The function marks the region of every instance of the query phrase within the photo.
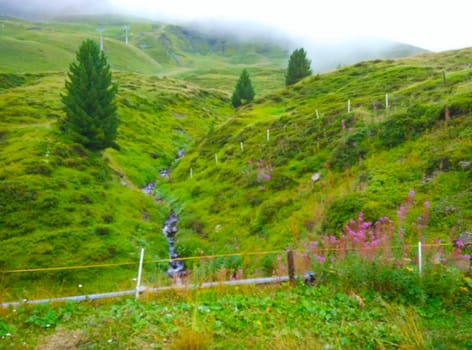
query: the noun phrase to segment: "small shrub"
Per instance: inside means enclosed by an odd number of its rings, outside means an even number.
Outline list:
[[[328,208],[322,224],[322,229],[327,233],[337,233],[349,219],[353,217],[360,212],[365,202],[365,199],[362,194],[356,193],[352,193],[333,201]]]
[[[109,226],[105,225],[99,225],[95,227],[95,232],[97,235],[104,236],[109,235],[111,232],[111,228]]]
[[[471,114],[472,110],[472,93],[467,93],[469,94],[455,95],[454,97],[450,102],[448,107],[449,109],[450,117],[452,117]]]
[[[273,202],[267,201],[260,206],[257,216],[257,222],[261,225],[267,224],[271,223],[278,213],[280,214],[281,209],[292,204],[293,200],[289,198],[279,199]]]
[[[364,157],[367,153],[367,147],[363,143],[369,133],[369,129],[362,128],[346,135],[337,146],[333,151],[330,163],[334,169],[344,169],[349,167],[357,163],[359,159]]]

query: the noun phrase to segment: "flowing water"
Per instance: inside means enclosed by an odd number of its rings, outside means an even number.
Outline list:
[[[177,260],[179,257],[175,250],[175,246],[176,242],[175,237],[178,230],[177,226],[178,224],[178,216],[172,209],[170,214],[166,220],[162,229],[162,231],[167,240],[169,244],[169,256],[170,258],[168,270],[167,272],[169,277],[180,277],[186,274],[186,269],[185,265],[183,261]],[[143,189],[142,187],[142,192],[148,195],[152,196],[155,187],[155,183],[154,182],[147,184]],[[177,155],[175,158],[176,161],[184,156],[184,150],[180,148]],[[169,172],[166,168],[159,173],[161,177],[169,177]]]

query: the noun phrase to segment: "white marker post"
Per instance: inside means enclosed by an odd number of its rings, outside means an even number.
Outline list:
[[[218,164],[218,156],[215,152],[215,163]]]
[[[123,28],[125,32],[125,44],[128,45],[128,32],[130,28],[129,26],[124,26],[124,28]]]
[[[243,142],[240,142],[240,148],[242,152],[244,149],[244,147]]]
[[[269,143],[270,139],[270,131],[271,130],[267,129],[267,140]]]
[[[390,108],[389,107],[389,97],[387,93],[385,96],[385,101],[386,109]]]
[[[142,272],[143,259],[144,253],[144,248],[141,249],[141,250],[139,266],[138,270],[138,274],[137,281],[135,299],[138,300],[139,298],[140,288]]]
[[[351,101],[352,100],[348,99],[348,113],[352,112],[351,111]]]
[[[317,109],[316,110],[316,118],[319,119],[319,113]]]
[[[190,178],[193,178],[193,171],[191,167],[190,170]]]
[[[422,243],[420,242],[418,242],[418,261],[419,275],[421,278],[422,274]]]
[[[99,31],[100,37],[100,51],[103,51],[104,50],[103,39],[103,33],[105,30],[104,28],[100,27],[101,28],[97,28],[98,33]]]

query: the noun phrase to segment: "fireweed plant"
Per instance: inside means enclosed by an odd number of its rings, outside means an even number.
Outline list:
[[[423,213],[407,226],[407,217],[414,205],[415,190],[411,190],[398,210],[396,221],[386,217],[382,217],[376,221],[366,221],[362,212],[358,213],[357,220],[351,219],[338,236],[332,235],[324,236],[318,241],[305,242],[303,251],[298,254],[304,271],[311,269],[316,272],[318,282],[330,281],[348,289],[364,289],[381,292],[388,297],[406,299],[413,301],[425,300],[429,297],[453,298],[463,290],[467,280],[463,278],[461,271],[453,266],[460,261],[469,260],[471,256],[462,254],[459,241],[455,245],[433,238],[430,242],[426,242],[423,232],[428,222],[430,204],[427,200],[423,204]],[[418,270],[418,244],[421,240],[423,247],[423,272],[421,277]]]

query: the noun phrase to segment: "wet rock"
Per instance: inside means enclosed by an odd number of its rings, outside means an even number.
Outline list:
[[[187,114],[183,113],[178,113],[172,112],[173,117],[177,119],[183,118],[187,116]]]
[[[160,171],[159,174],[161,177],[165,177],[168,178],[169,176],[169,171],[168,169],[164,169]]]
[[[459,161],[458,164],[463,170],[467,170],[471,169],[472,165],[472,162],[468,161]]]
[[[178,151],[177,156],[174,158],[177,160],[183,157],[184,157],[185,152],[183,148],[180,148]]]
[[[469,261],[465,260],[460,260],[456,262],[456,266],[463,271],[468,275],[472,277],[472,233],[468,232],[464,232],[459,234],[456,240],[454,240],[454,246],[460,249],[463,255],[469,254]]]
[[[314,285],[316,281],[315,274],[312,272],[308,272],[304,274],[303,279],[305,284],[308,285]]]
[[[155,183],[153,182],[151,182],[141,189],[143,193],[148,194],[146,195],[151,195],[155,187]]]
[[[472,250],[472,233],[468,232],[464,232],[460,234],[459,234],[457,238],[454,242],[454,245],[464,251],[467,250]]]
[[[315,173],[311,176],[311,180],[314,182],[316,182],[320,180],[321,176],[321,174],[319,173]]]

